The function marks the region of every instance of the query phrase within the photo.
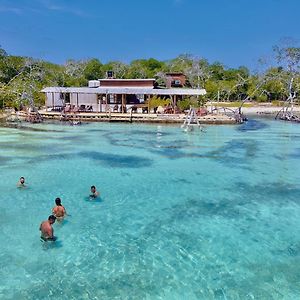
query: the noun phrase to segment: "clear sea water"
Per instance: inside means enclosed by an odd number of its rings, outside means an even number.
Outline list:
[[[183,133],[179,126],[101,123],[72,126],[57,124],[26,125],[22,128],[0,127],[0,299],[248,299],[300,299],[300,125],[261,119],[239,126],[206,126],[204,132]],[[56,197],[60,197],[70,216],[61,224],[53,224],[58,241],[54,243],[40,242],[38,227],[50,215]],[[89,188],[94,184],[101,191],[101,200],[93,202],[88,200]],[[19,190],[15,184],[20,176],[25,176],[29,188]]]

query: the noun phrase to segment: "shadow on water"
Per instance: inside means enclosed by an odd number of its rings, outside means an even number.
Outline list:
[[[238,192],[242,192],[242,196],[246,194],[251,196],[241,199],[246,203],[251,202],[252,198],[255,201],[261,201],[259,202],[266,201],[268,204],[271,200],[275,202],[281,206],[286,206],[288,202],[297,203],[295,204],[300,205],[300,188],[295,185],[279,182],[269,183],[265,183],[252,185],[248,183],[244,182],[238,182],[234,184]]]
[[[256,140],[248,139],[235,139],[230,141],[223,146],[213,151],[209,152],[209,156],[213,157],[217,161],[225,165],[228,165],[237,168],[243,167],[242,168],[250,170],[250,168],[245,166],[257,155],[258,149],[258,145]]]
[[[58,240],[54,241],[43,241],[41,238],[40,240],[42,245],[42,249],[45,251],[52,249],[62,248],[63,246],[63,245],[62,241]]]
[[[70,222],[68,219],[67,220],[65,216],[62,221],[61,219],[60,222],[57,218],[55,223],[56,225],[54,226],[58,227],[62,227]],[[67,218],[71,217],[71,215],[67,215]]]
[[[237,126],[237,130],[240,131],[254,131],[264,129],[270,126],[259,120],[251,119],[249,120],[241,125]]]
[[[82,157],[91,159],[98,162],[102,163],[110,167],[129,168],[137,168],[148,167],[152,165],[153,161],[147,158],[131,155],[127,155],[113,154],[98,152],[90,151],[86,151],[84,152],[80,152],[78,155]]]
[[[88,137],[87,136],[79,135],[72,135],[70,136],[66,136],[56,137],[53,139],[61,141],[67,141],[79,143],[86,143],[88,141]]]
[[[192,184],[192,182],[184,178],[177,178],[171,181],[175,182],[173,183],[184,184]]]
[[[102,129],[89,129],[85,130],[85,132],[89,132],[92,133],[97,132],[109,134],[110,132],[110,130]]]
[[[52,160],[65,160],[72,159],[74,156],[74,154],[70,153],[60,153],[62,154],[57,154],[41,155],[33,157],[28,160],[28,163],[32,164],[35,163],[39,163]]]
[[[68,148],[68,146],[67,145],[59,144],[60,143],[53,144],[39,143],[41,144],[25,143],[13,143],[13,145],[12,146],[12,142],[0,142],[0,149],[9,149],[18,150],[24,152],[39,152],[43,151],[44,152],[48,152],[52,153],[54,148],[56,152],[61,151],[62,151]]]
[[[130,133],[130,135],[136,135],[140,136],[140,135],[144,136],[149,135],[147,136],[152,136],[156,138],[157,137],[157,133],[158,133],[156,130],[148,130],[150,131],[142,130],[131,130]],[[170,136],[174,133],[168,132],[159,132],[160,137],[161,136]]]
[[[117,132],[104,134],[104,136],[107,140],[112,146],[119,146],[135,148],[143,149],[147,149],[151,148],[156,147],[158,139],[156,131],[150,132],[152,131],[133,130],[128,133],[128,135],[124,136],[124,132]],[[167,133],[163,132],[164,133],[159,133],[160,143],[159,141],[161,147],[176,147],[180,148],[189,146],[188,142],[184,140],[176,140],[176,146],[173,141],[169,143],[167,142],[163,142],[161,139],[165,136],[171,135],[171,133]]]
[[[191,152],[186,152],[181,150],[176,147],[155,148],[147,151],[153,154],[162,156],[172,160],[175,159],[188,158],[209,159],[214,160],[228,166],[237,168],[241,168],[251,170],[247,165],[251,159],[257,155],[258,149],[257,141],[249,139],[236,139],[230,141],[223,146],[215,150],[203,153]]]
[[[297,148],[293,153],[288,156],[291,158],[296,159],[300,159],[300,148]]]
[[[38,127],[34,127],[23,125],[21,124],[23,123],[3,123],[0,125],[1,127],[12,128],[17,129],[25,131],[42,132],[64,132],[64,130],[47,129]]]
[[[85,198],[84,196],[84,200],[85,202],[94,203],[102,203],[105,201],[100,197],[94,198],[90,196],[86,196]]]
[[[11,157],[0,156],[0,166],[2,166],[10,162],[12,159]]]
[[[225,200],[221,202],[215,202],[217,203],[211,202],[203,201],[199,199],[194,199],[190,198],[179,204],[174,205],[171,207],[166,209],[172,221],[186,219],[190,220],[192,218],[198,218],[202,216],[209,216],[207,217],[216,216],[220,216],[226,218],[238,218],[240,215],[239,210],[236,206],[236,203],[231,203]]]

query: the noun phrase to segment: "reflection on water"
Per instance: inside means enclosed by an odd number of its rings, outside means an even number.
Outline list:
[[[95,161],[100,162],[106,165],[111,167],[124,168],[135,168],[148,167],[152,164],[151,160],[145,157],[141,157],[133,155],[128,155],[112,154],[100,152],[96,152],[92,151],[91,152],[85,151],[86,152],[81,152],[80,151],[79,156],[91,159]]]
[[[264,129],[268,127],[268,125],[267,123],[260,120],[251,119],[237,127],[237,130],[242,131],[254,131]]]

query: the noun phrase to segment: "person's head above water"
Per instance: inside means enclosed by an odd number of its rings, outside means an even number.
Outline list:
[[[51,224],[55,223],[56,217],[54,215],[50,215],[48,218],[48,220],[50,223]]]
[[[25,182],[25,178],[24,177],[20,177],[20,180],[19,180],[21,184],[24,184]]]
[[[55,202],[57,206],[61,206],[61,200],[58,196],[55,200]]]
[[[96,189],[97,188],[93,185],[92,187],[91,185],[91,192],[95,193]]]

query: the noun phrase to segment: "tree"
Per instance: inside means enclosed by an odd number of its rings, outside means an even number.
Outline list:
[[[121,78],[119,79],[127,78],[128,70],[128,66],[125,64],[119,61],[112,61],[108,63],[102,66],[104,67],[102,68],[104,73],[108,71],[113,71],[116,78]]]
[[[95,58],[90,60],[86,63],[83,73],[83,76],[88,80],[95,80],[101,78],[103,78],[104,74],[102,67],[103,67],[102,63],[97,59]]]
[[[286,93],[287,99],[285,104],[281,111],[277,114],[276,118],[290,119],[294,117],[293,112],[293,108],[294,100],[299,92],[300,88],[299,81],[300,83],[300,48],[290,44],[290,40],[288,41],[284,41],[285,45],[281,46],[276,45],[273,49],[275,53],[277,62],[282,69],[282,72],[279,72],[279,78],[282,83],[286,88]]]

